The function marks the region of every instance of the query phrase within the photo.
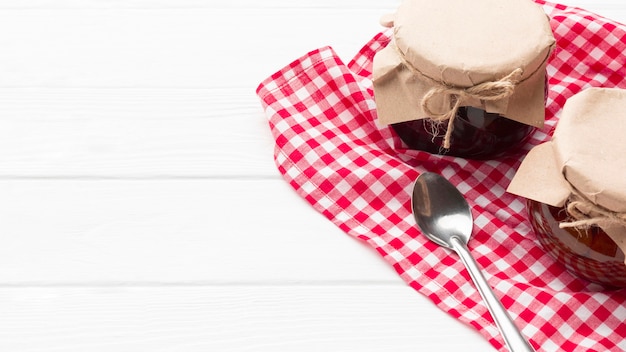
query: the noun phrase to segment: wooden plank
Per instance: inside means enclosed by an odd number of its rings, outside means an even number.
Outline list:
[[[230,287],[69,287],[0,289],[0,350],[25,352],[42,351],[186,351],[387,351],[490,351],[494,349],[478,334],[440,311],[426,299],[408,287],[380,285],[356,286],[348,285],[326,286],[283,286],[262,285]]]
[[[74,9],[0,10],[0,45],[3,49],[0,58],[0,87],[140,87],[195,88],[244,86],[253,91],[260,81],[298,57],[321,46],[333,45],[347,62],[373,35],[383,29],[378,23],[381,15],[388,12],[380,9],[354,8],[335,9],[327,8],[280,9],[252,8],[202,8],[198,9],[108,9]]]
[[[112,177],[116,178],[167,177],[205,177],[254,176],[278,178],[279,174],[273,162],[274,141],[260,103],[253,91],[239,88],[209,89],[130,89],[40,88],[11,89],[0,88],[0,177]]]
[[[400,283],[401,279],[374,250],[344,233],[305,202],[282,180],[194,180],[71,180],[0,180],[0,285],[20,285],[166,283],[250,283],[351,282],[356,283],[385,282]]]
[[[235,9],[250,8],[277,8],[282,9],[286,8],[293,9],[329,8],[336,9],[346,8],[355,9],[384,9],[395,8],[402,0],[388,0],[384,1],[376,0],[301,0],[296,2],[288,0],[265,0],[261,2],[257,0],[233,0],[226,2],[222,2],[210,0],[134,0],[116,1],[94,0],[5,0],[0,3],[0,9],[122,9],[160,9],[191,8],[231,8]],[[553,2],[567,4],[571,6],[592,7],[603,9],[621,9],[622,0],[605,0],[601,1],[589,0],[562,0]]]
[[[87,9],[128,9],[142,9],[205,8],[231,8],[235,9],[260,8],[297,8],[301,9],[322,8],[350,8],[354,9],[369,8],[385,8],[399,4],[400,0],[328,0],[302,0],[295,2],[287,0],[233,0],[228,2],[209,0],[134,0],[116,1],[94,0],[5,0],[0,3],[0,8],[9,9]]]

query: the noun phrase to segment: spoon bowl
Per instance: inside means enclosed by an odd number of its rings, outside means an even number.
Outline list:
[[[434,173],[423,173],[416,179],[411,197],[413,213],[418,226],[423,234],[432,241],[441,246],[454,250],[459,256],[469,273],[481,296],[485,302],[510,351],[517,352],[522,351],[531,352],[535,351],[516,326],[506,310],[489,285],[469,250],[467,244],[471,237],[473,226],[473,220],[471,210],[466,200],[456,187],[442,176]]]
[[[453,250],[452,241],[453,236],[466,243],[469,241],[473,227],[473,219],[470,207],[460,192],[446,178],[434,173],[426,173],[419,176],[414,186],[412,197],[412,203],[413,213],[420,228],[424,235],[432,241]]]

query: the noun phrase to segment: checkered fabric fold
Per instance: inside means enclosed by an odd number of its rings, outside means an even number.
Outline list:
[[[517,154],[495,160],[479,161],[436,155],[407,149],[391,128],[377,124],[371,77],[373,55],[390,41],[390,30],[379,33],[346,65],[329,46],[313,50],[264,80],[257,89],[276,143],[274,157],[279,171],[298,194],[345,232],[371,245],[411,287],[430,298],[441,309],[478,330],[497,350],[505,351],[504,343],[488,311],[459,258],[429,241],[419,233],[411,213],[410,195],[413,182],[420,173],[428,171],[442,174],[458,187],[470,203],[475,220],[474,234],[468,246],[489,282],[524,334],[539,351],[626,351],[626,290],[608,291],[572,276],[541,248],[530,228],[523,199],[509,194],[505,190],[525,153],[534,145],[548,140],[566,99],[587,87],[626,87],[626,26],[578,8],[537,1],[549,15],[557,46],[547,68],[550,88],[547,104],[547,123],[544,129],[535,133],[525,149]]]

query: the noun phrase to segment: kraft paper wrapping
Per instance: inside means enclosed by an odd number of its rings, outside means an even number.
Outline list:
[[[616,214],[624,214],[626,210],[626,144],[623,139],[626,134],[626,90],[615,88],[588,88],[570,98],[564,106],[561,117],[554,132],[552,140],[535,147],[526,156],[508,187],[508,192],[557,207],[564,206],[576,191],[591,203]],[[618,245],[626,254],[626,225],[614,223],[600,226]],[[589,217],[601,215],[589,208]]]
[[[374,59],[373,80],[379,123],[388,124],[430,117],[420,106],[422,100],[431,89],[441,86],[465,89],[487,82],[497,81],[521,68],[521,74],[513,78],[517,81],[513,94],[506,98],[493,101],[463,97],[462,106],[473,106],[533,126],[542,127],[545,119],[545,66],[555,42],[546,14],[541,7],[529,0],[481,0],[477,1],[457,0],[405,0],[394,14],[385,16],[380,20],[384,26],[393,27],[393,41],[385,48],[377,53]],[[436,94],[428,103],[430,110],[444,112],[450,109],[454,97],[449,94]],[[407,63],[422,73],[417,76],[407,67]]]

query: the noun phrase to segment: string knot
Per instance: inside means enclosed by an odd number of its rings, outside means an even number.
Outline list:
[[[463,103],[469,100],[494,101],[502,100],[511,96],[520,80],[523,73],[522,68],[517,68],[507,75],[497,80],[480,83],[469,87],[462,87],[452,86],[428,76],[411,64],[406,58],[404,54],[398,47],[394,45],[397,52],[404,66],[415,76],[427,81],[433,86],[422,98],[420,104],[421,109],[428,115],[430,119],[438,123],[448,121],[447,131],[444,137],[443,148],[449,149],[454,120],[459,109]],[[433,98],[442,96],[446,97],[451,104],[449,108],[442,112],[436,112],[431,109],[429,105]]]
[[[573,220],[568,222],[563,222],[558,225],[562,228],[573,227],[588,227],[594,225],[601,227],[615,226],[626,227],[626,213],[620,212],[615,212],[592,202],[586,198],[580,193],[575,189],[566,206],[566,210],[567,212]]]

